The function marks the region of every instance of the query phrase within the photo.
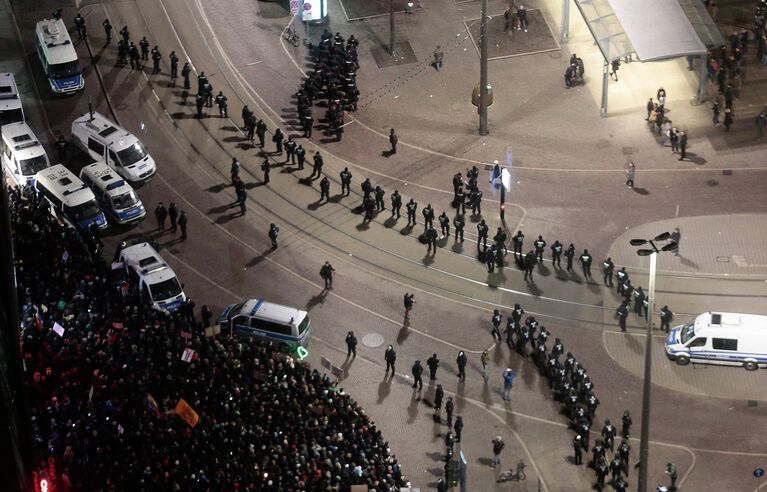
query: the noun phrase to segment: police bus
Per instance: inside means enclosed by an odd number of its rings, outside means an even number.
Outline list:
[[[36,24],[36,49],[51,91],[56,94],[72,94],[84,88],[84,79],[79,63],[77,54],[63,20],[43,19]]]

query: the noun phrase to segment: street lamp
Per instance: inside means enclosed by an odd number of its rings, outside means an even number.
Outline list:
[[[645,356],[642,407],[642,418],[640,440],[639,481],[638,488],[639,492],[647,492],[649,458],[649,430],[651,387],[651,378],[652,322],[654,306],[657,253],[671,251],[677,248],[678,244],[672,240],[659,248],[655,243],[669,240],[672,235],[668,232],[664,232],[650,240],[640,239],[630,239],[631,246],[642,246],[648,244],[652,249],[642,248],[637,250],[638,256],[650,256],[649,284]]]
[[[394,4],[394,0],[390,0],[390,33],[389,48],[389,52],[390,56],[395,56],[395,27]]]
[[[488,78],[488,55],[487,51],[488,47],[487,32],[487,0],[482,0],[481,5],[480,40],[480,80],[479,103],[478,111],[479,113],[479,135],[483,136],[488,135]]]

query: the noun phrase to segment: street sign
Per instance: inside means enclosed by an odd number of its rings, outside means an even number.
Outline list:
[[[295,16],[298,13],[300,9],[299,0],[290,0],[290,11],[291,15]]]
[[[756,468],[753,472],[754,477],[759,478],[763,476],[765,472],[766,471],[762,468]]]

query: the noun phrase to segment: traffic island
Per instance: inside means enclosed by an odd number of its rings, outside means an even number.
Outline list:
[[[353,21],[390,14],[390,0],[339,0],[344,15],[348,21]],[[409,11],[410,12],[421,8],[419,0],[393,0],[395,13],[401,13],[408,12],[408,2],[413,4]]]
[[[491,60],[546,52],[559,50],[560,46],[555,37],[542,12],[538,9],[528,9],[527,14],[528,25],[527,32],[519,30],[504,31],[505,21],[503,13],[492,15],[487,23],[488,47],[488,59]],[[480,34],[480,17],[463,20],[471,36],[479,56]]]

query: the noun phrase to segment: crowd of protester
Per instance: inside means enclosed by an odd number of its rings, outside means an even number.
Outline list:
[[[37,474],[50,480],[57,491],[166,490],[170,491],[239,490],[347,490],[351,484],[364,484],[377,491],[390,491],[406,483],[398,462],[379,431],[353,399],[335,387],[330,378],[252,338],[206,338],[193,318],[146,308],[132,286],[118,274],[119,266],[105,263],[91,238],[59,223],[33,189],[9,189],[21,320],[22,350],[31,406],[33,435],[40,464]]]

